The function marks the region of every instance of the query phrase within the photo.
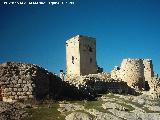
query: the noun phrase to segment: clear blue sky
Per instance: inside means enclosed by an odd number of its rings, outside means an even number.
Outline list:
[[[97,46],[97,61],[99,65],[103,67],[105,71],[111,71],[113,67],[120,64],[123,58],[151,58],[153,61],[156,73],[160,73],[160,0],[69,0],[76,3],[73,5],[67,5],[51,6],[47,5],[41,6],[25,6],[3,5],[0,2],[0,62],[13,61],[18,61],[37,64],[44,67],[53,72],[58,73],[60,69],[65,69],[66,65],[65,50],[65,41],[70,38],[78,34],[86,35],[91,36],[96,38]]]

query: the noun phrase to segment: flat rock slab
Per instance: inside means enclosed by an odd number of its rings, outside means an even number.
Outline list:
[[[131,120],[160,120],[160,114],[158,113],[149,113],[135,112],[131,112],[119,111],[115,109],[110,109],[109,111],[114,115],[124,119]]]
[[[109,102],[105,102],[107,103],[102,104],[103,109],[115,109],[123,111],[128,111],[128,108],[127,108],[116,103]]]
[[[73,111],[80,110],[84,110],[84,106],[74,103],[74,104],[67,103],[67,104],[60,103],[60,105],[59,103],[60,108],[58,108],[58,111],[62,112],[60,113]]]
[[[122,119],[116,116],[112,115],[108,113],[104,113],[99,111],[95,109],[90,109],[85,111],[87,112],[94,116],[94,120],[122,120]]]
[[[90,115],[86,113],[80,112],[74,112],[70,114],[65,117],[65,120],[93,120],[93,116]]]
[[[150,110],[156,112],[160,112],[160,106],[145,106]]]

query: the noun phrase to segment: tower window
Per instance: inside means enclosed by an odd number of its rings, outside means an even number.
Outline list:
[[[92,63],[92,58],[90,58],[90,63]]]
[[[92,48],[90,47],[89,46],[89,51],[92,52],[93,52]]]
[[[74,64],[74,57],[72,55],[72,64]]]

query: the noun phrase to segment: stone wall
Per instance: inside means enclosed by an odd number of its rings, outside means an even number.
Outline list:
[[[148,81],[148,82],[150,86],[149,94],[151,95],[153,99],[158,98],[160,98],[160,78],[156,77],[152,77],[151,80]]]
[[[126,83],[130,86],[141,88],[140,89],[144,87],[144,71],[143,60],[141,59],[124,59],[122,62],[120,72],[120,77],[123,81],[128,82]]]
[[[79,42],[80,46],[79,51],[80,49],[80,75],[84,75],[93,74],[97,73],[97,69],[96,56],[96,39],[91,37],[84,36],[80,36]]]
[[[91,74],[83,76],[69,76],[65,77],[68,79],[65,81],[69,82],[70,85],[72,85],[76,86],[79,90],[83,90],[85,92],[89,94],[93,93],[98,94],[100,94],[108,92],[115,93],[119,93],[136,94],[136,93],[133,89],[128,86],[126,82],[118,80],[116,80],[112,79],[110,74],[108,73],[99,73],[97,74]]]
[[[80,60],[79,47],[79,43],[78,39],[79,41],[79,36],[76,36],[66,41],[66,74],[78,74],[79,76],[80,72]]]
[[[123,59],[122,64],[121,62],[121,67],[116,67],[113,71],[112,69],[111,76],[114,79],[119,79],[124,81],[127,82],[128,85],[134,88],[140,89],[145,88],[145,81],[147,81],[151,79],[151,76],[152,78],[154,74],[153,69],[152,60],[148,59]]]
[[[152,60],[148,59],[144,59],[143,61],[144,69],[144,75],[145,81],[147,81],[151,79],[151,77],[154,77],[154,73],[153,68]]]
[[[111,72],[111,78],[115,79],[116,80],[121,80],[120,75],[120,67],[116,66],[115,66],[113,70]]]
[[[29,99],[42,99],[46,97],[46,96],[50,94],[50,87],[51,79],[54,84],[54,80],[58,78],[43,68],[36,65],[31,64],[19,63],[12,62],[8,62],[6,63],[0,64],[0,84],[2,92],[1,93],[3,101],[9,102],[16,101],[22,99],[26,100]]]

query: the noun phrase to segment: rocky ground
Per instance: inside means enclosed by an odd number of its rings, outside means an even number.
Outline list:
[[[68,78],[66,81],[62,81],[59,77],[36,65],[30,64],[8,62],[0,65],[0,96],[4,100],[9,99],[18,102],[10,103],[0,102],[0,120],[58,120],[56,119],[63,120],[107,120],[111,119],[116,120],[160,120],[160,85],[159,78],[154,78],[150,80],[150,90],[142,93],[139,90],[138,92],[131,88],[127,86],[127,82],[112,79],[108,73],[102,73],[76,77],[73,79]],[[33,99],[29,99],[31,95]]]
[[[27,106],[21,103],[11,103],[1,102],[0,100],[0,120],[19,120],[23,118],[31,116],[30,115],[30,114],[26,112],[24,108],[28,107]]]
[[[68,101],[45,101],[42,103],[33,103],[28,102],[23,104],[18,102],[14,103],[10,103],[0,102],[0,120],[38,120],[45,120],[43,119],[52,120],[111,120],[109,119],[118,120],[160,120],[160,100],[158,99],[152,99],[144,92],[143,94],[139,96],[127,95],[122,95],[109,93],[98,97],[94,100]]]
[[[160,101],[156,100],[151,100],[153,99],[148,98],[148,96],[144,94],[140,96],[136,97],[136,96],[127,95],[127,96],[115,94],[107,94],[100,97],[99,97],[94,101],[89,101],[65,102],[60,102],[59,105],[58,112],[59,110],[61,114],[64,115],[66,120],[111,120],[109,119],[118,120],[160,120]]]

